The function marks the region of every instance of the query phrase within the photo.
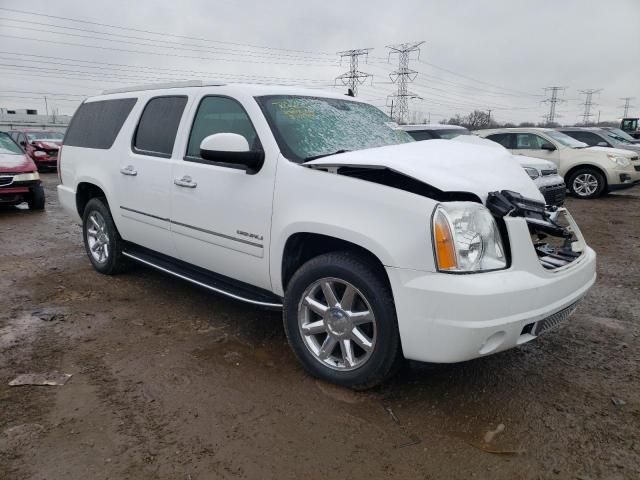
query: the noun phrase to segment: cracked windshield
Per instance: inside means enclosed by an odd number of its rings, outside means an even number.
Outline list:
[[[291,96],[268,96],[257,98],[271,124],[281,149],[287,158],[300,162],[332,154],[410,142],[414,141],[406,132],[400,129],[396,123],[376,107],[367,104],[341,99]]]

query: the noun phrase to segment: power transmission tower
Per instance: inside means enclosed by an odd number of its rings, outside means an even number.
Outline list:
[[[585,95],[584,112],[582,115],[583,119],[583,123],[585,126],[588,125],[591,116],[595,114],[590,113],[593,106],[598,105],[592,102],[592,97],[594,93],[599,93],[603,89],[587,89],[585,90],[581,90],[578,92]]]
[[[358,69],[359,57],[362,56],[368,57],[368,53],[373,48],[367,48],[363,49],[355,49],[338,52],[342,62],[343,57],[349,57],[350,68],[349,71],[335,78],[336,83],[339,80],[353,92],[353,96],[357,96],[358,86],[364,83],[367,78],[372,76],[371,74],[359,71]]]
[[[625,105],[620,107],[625,109],[624,110],[623,117],[624,118],[628,117],[628,113],[630,108],[634,108],[634,106],[630,104],[631,100],[635,99],[633,98],[635,97],[624,97],[620,99],[625,101]]]
[[[556,113],[556,104],[566,102],[558,98],[558,92],[564,91],[568,87],[551,86],[553,87],[546,87],[544,92],[550,91],[551,93],[549,98],[542,102],[550,104],[550,109],[548,114],[544,116],[548,124],[554,123],[556,116],[560,118],[560,115]]]
[[[398,69],[393,72],[389,75],[392,82],[397,84],[397,93],[393,94],[388,97],[391,101],[392,108],[391,115],[398,123],[403,123],[407,121],[408,107],[408,100],[411,98],[421,98],[417,95],[409,92],[407,84],[414,81],[418,73],[410,69],[409,64],[411,53],[416,52],[419,59],[420,47],[425,41],[413,42],[386,46],[390,50],[388,56],[390,62],[391,54],[398,54]]]

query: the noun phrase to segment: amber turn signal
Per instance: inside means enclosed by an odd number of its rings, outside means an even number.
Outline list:
[[[439,270],[446,270],[455,269],[457,266],[455,247],[448,221],[442,213],[438,212],[434,221],[434,236],[437,262]]]

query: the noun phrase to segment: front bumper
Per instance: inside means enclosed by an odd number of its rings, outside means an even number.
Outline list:
[[[387,267],[396,305],[400,334],[404,356],[412,360],[440,363],[459,362],[506,350],[536,338],[533,324],[571,307],[580,300],[594,283],[596,278],[596,253],[586,245],[581,257],[569,265],[555,270],[544,269],[538,260],[524,220],[520,218],[505,218],[509,235],[512,253],[512,267],[501,271],[459,275]]]

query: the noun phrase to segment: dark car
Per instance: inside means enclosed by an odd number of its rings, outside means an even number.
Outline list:
[[[63,139],[63,133],[44,130],[15,130],[10,133],[12,138],[23,148],[26,153],[34,162],[40,172],[47,169],[54,170],[57,168],[57,162],[58,152]]]
[[[7,133],[0,132],[0,205],[15,205],[26,202],[31,210],[42,210],[45,206],[45,199],[44,190],[35,164]]]

